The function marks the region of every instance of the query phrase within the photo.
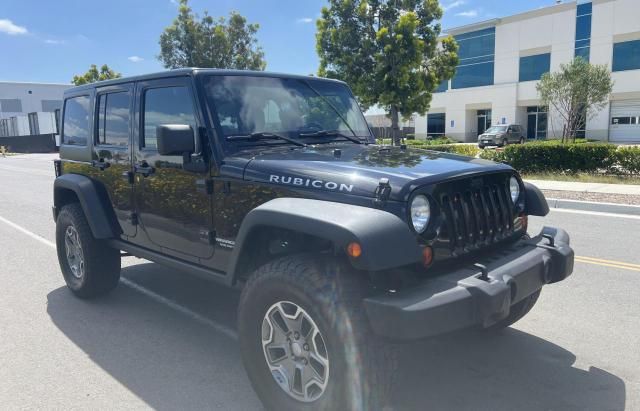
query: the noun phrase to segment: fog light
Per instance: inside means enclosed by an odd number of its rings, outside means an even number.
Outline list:
[[[427,267],[432,263],[433,259],[433,252],[432,248],[427,246],[423,249],[422,254],[423,266]]]
[[[347,253],[350,257],[354,258],[358,258],[362,253],[361,245],[356,242],[352,242],[348,244],[347,249]]]

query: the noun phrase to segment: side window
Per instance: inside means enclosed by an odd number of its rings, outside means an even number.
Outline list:
[[[129,128],[130,118],[129,120],[130,97],[128,92],[119,92],[98,95],[98,110],[97,143],[103,145],[128,146],[129,138]]]
[[[196,131],[196,125],[193,102],[187,87],[179,86],[174,87],[154,88],[146,90],[144,94],[143,140],[142,138],[143,147],[148,148],[156,148],[156,127],[165,124],[184,124],[189,125]]]
[[[89,129],[89,108],[90,100],[89,96],[78,96],[66,100],[65,105],[63,123],[63,136],[62,140],[64,144],[73,145],[86,145],[90,134]]]

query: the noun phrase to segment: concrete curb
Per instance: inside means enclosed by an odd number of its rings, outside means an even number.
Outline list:
[[[596,212],[604,213],[640,216],[640,206],[620,204],[595,202],[587,201],[574,200],[547,198],[547,201],[551,209],[565,209]]]

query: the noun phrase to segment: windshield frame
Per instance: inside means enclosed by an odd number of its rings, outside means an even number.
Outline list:
[[[224,154],[228,155],[242,150],[260,148],[269,148],[279,146],[296,147],[290,143],[280,139],[276,140],[228,141],[222,129],[215,103],[207,91],[207,83],[211,77],[239,77],[268,78],[288,80],[296,80],[304,84],[313,92],[317,92],[315,88],[309,81],[319,82],[324,81],[340,85],[356,103],[359,113],[366,128],[366,135],[355,135],[361,139],[362,143],[375,144],[375,138],[365,117],[351,89],[346,83],[337,80],[293,75],[283,75],[259,72],[233,73],[226,72],[216,73],[207,72],[199,74],[198,84],[201,94],[201,100],[207,111],[210,125],[213,130],[214,144],[221,148]],[[320,136],[316,138],[305,138],[299,140],[307,145],[324,144],[356,144],[341,137],[324,137]]]

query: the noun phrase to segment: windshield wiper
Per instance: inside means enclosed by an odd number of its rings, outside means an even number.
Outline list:
[[[362,140],[360,140],[357,136],[353,135],[354,136],[347,135],[337,130],[320,130],[320,131],[305,133],[300,133],[299,136],[300,138],[323,137],[327,136],[328,137],[341,137],[356,143],[359,144],[363,144]]]
[[[226,137],[226,141],[254,141],[264,139],[280,139],[299,146],[305,147],[306,144],[280,134],[271,133],[267,132],[254,132],[254,133],[239,135],[231,135]]]

